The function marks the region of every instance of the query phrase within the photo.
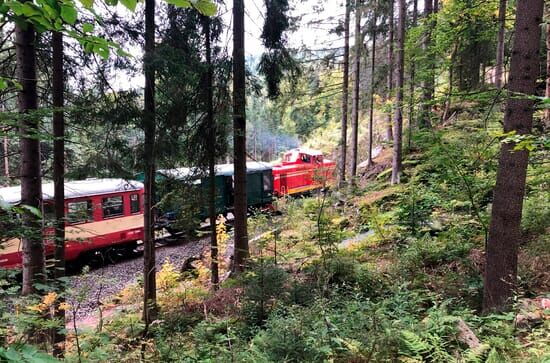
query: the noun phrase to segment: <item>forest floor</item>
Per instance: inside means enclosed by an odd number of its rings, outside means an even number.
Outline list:
[[[277,206],[284,214],[276,219],[261,214],[249,219],[249,234],[253,237],[249,270],[244,275],[224,280],[217,292],[209,286],[208,253],[194,263],[192,270],[181,272],[178,259],[164,262],[161,256],[157,279],[160,316],[145,335],[140,313],[141,289],[139,282],[127,285],[116,297],[117,312],[104,318],[101,330],[91,328],[80,330],[81,355],[96,361],[167,361],[304,362],[372,362],[391,361],[414,362],[550,362],[550,206],[547,171],[544,166],[548,151],[533,151],[522,223],[523,235],[519,258],[519,286],[513,310],[502,314],[481,315],[484,262],[484,247],[496,169],[498,146],[491,129],[485,129],[482,121],[458,117],[454,123],[433,131],[418,134],[413,141],[413,149],[406,153],[402,185],[392,186],[387,182],[392,149],[384,149],[357,185],[338,192],[277,200]],[[229,235],[223,232],[219,249],[227,251]],[[78,361],[74,341],[66,360]],[[221,260],[221,276],[228,266]]]

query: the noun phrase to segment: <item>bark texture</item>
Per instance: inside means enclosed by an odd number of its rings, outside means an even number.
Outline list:
[[[244,270],[249,254],[247,226],[247,204],[246,181],[246,109],[245,74],[245,58],[244,53],[245,49],[244,28],[244,0],[233,0],[233,105],[234,171],[234,250],[233,273],[238,273]]]
[[[65,160],[64,156],[65,152],[64,137],[65,139],[64,102],[64,96],[63,37],[62,33],[56,32],[52,32],[52,98],[54,110],[53,115],[53,134],[54,138],[53,153],[54,208],[55,210],[55,251],[54,255],[55,263],[55,269],[54,276],[57,281],[58,289],[62,292],[64,289],[64,283],[59,280],[65,276],[65,227],[64,198]],[[65,341],[65,334],[56,328],[53,335],[54,349],[54,355],[62,358],[64,351],[61,343]],[[62,321],[65,321],[65,311],[61,309],[56,311],[56,317]]]
[[[415,60],[413,59],[410,63],[410,71],[409,94],[408,131],[408,152],[410,152],[412,145],[412,133],[414,125],[414,112],[415,90],[415,74],[416,70],[415,65]],[[413,0],[412,26],[413,27],[417,27],[418,13],[418,0]]]
[[[147,325],[156,319],[157,312],[156,299],[156,278],[155,255],[154,228],[154,209],[155,169],[155,137],[156,133],[155,112],[155,71],[154,67],[155,35],[155,0],[145,0],[145,41],[144,64],[145,85],[144,94],[144,113],[143,117],[144,129],[144,296],[143,319]]]
[[[362,47],[361,24],[361,19],[362,5],[360,1],[358,0],[356,5],[355,14],[355,44],[354,67],[353,71],[354,77],[354,81],[352,99],[352,119],[351,148],[352,146],[351,155],[351,170],[350,172],[353,183],[357,174],[358,154],[358,132],[359,124],[360,102],[360,62]]]
[[[514,151],[514,143],[503,143],[501,149],[492,209],[486,255],[486,262],[483,303],[483,312],[504,311],[511,308],[517,281],[517,255],[521,234],[520,227],[528,161],[528,150]],[[514,97],[509,97],[505,108],[504,132],[516,131],[520,136],[531,133],[534,107],[534,100],[518,97],[520,95],[535,95],[538,68],[543,7],[543,0],[526,0],[517,2],[515,31],[508,88]]]
[[[421,83],[422,95],[420,118],[419,117],[421,127],[426,128],[431,127],[431,105],[433,97],[433,79],[429,73],[425,76],[424,76]],[[430,67],[429,62],[431,64],[429,52],[431,41],[432,26],[433,0],[424,0],[424,15],[426,27],[425,33],[422,39],[421,47],[426,61],[425,67]]]
[[[21,164],[20,168],[21,190],[21,204],[41,210],[42,202],[40,152],[40,142],[37,136],[39,132],[39,121],[37,116],[33,113],[37,108],[35,31],[33,25],[27,24],[24,29],[17,25],[15,29],[15,43],[17,64],[16,68],[17,78],[21,88],[17,96],[18,110],[23,115],[20,127],[20,134]],[[22,294],[26,295],[35,292],[34,284],[45,282],[45,261],[40,219],[34,213],[26,212],[22,217],[24,225],[28,232],[22,239],[23,261],[23,277]]]
[[[547,21],[546,28],[546,46],[547,50],[546,59],[546,85],[545,96],[550,98],[550,23]],[[546,127],[550,127],[550,108],[547,108],[544,113],[545,119]],[[550,4],[547,4],[546,9],[546,19],[550,19]]]
[[[206,120],[208,131],[208,138],[207,142],[208,154],[209,186],[209,194],[208,198],[209,202],[210,237],[211,253],[211,281],[213,289],[217,290],[219,282],[218,255],[216,220],[216,173],[215,169],[216,153],[216,125],[214,117],[213,94],[213,71],[212,60],[211,37],[211,22],[209,17],[203,17],[205,42],[205,55],[207,68],[205,78],[205,94]]]
[[[500,89],[503,85],[504,63],[504,45],[505,31],[506,9],[506,0],[499,0],[499,12],[498,17],[499,25],[499,29],[497,37],[497,51],[496,55],[495,76],[495,86]]]
[[[393,82],[394,68],[394,0],[390,0],[389,3],[390,8],[389,11],[389,19],[388,50],[388,58],[387,91],[387,95],[386,100],[391,102],[393,93],[393,88],[394,80]],[[392,113],[390,109],[387,116],[386,129],[386,141],[393,140],[392,119]]]
[[[404,68],[405,24],[406,0],[398,0],[398,16],[397,39],[397,65],[396,94],[394,111],[395,117],[394,128],[392,171],[391,184],[399,184],[402,170],[402,136],[403,114],[403,97],[404,75]]]
[[[376,50],[376,40],[377,34],[376,27],[377,13],[375,4],[375,8],[373,12],[373,21],[374,25],[372,29],[372,39],[371,62],[371,80],[370,89],[369,112],[369,123],[368,146],[368,155],[367,168],[371,167],[373,163],[372,153],[373,147],[374,123],[374,100],[375,72]],[[390,125],[391,128],[391,122]]]
[[[344,40],[343,71],[342,96],[342,102],[341,109],[342,113],[341,126],[340,151],[340,159],[338,171],[338,182],[337,180],[338,187],[342,187],[346,180],[347,147],[347,137],[348,115],[348,103],[349,81],[349,39],[350,17],[350,0],[346,0],[345,4],[344,33]]]

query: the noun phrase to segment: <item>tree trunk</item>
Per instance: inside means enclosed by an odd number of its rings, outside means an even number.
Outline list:
[[[397,43],[397,73],[395,111],[394,110],[395,118],[395,124],[393,148],[392,173],[391,182],[393,184],[399,184],[401,175],[402,165],[402,128],[403,120],[402,116],[403,112],[403,94],[404,78],[405,24],[406,0],[398,0],[398,20]]]
[[[214,290],[218,289],[219,280],[217,236],[216,223],[216,172],[215,167],[216,155],[216,126],[214,117],[213,96],[213,70],[212,61],[210,17],[203,17],[204,27],[206,62],[207,69],[205,82],[206,96],[205,102],[206,110],[206,119],[208,131],[208,138],[207,142],[208,154],[209,184],[209,210],[210,230],[211,260],[211,283]]]
[[[547,50],[546,69],[546,85],[545,96],[550,98],[550,25],[547,21],[546,26],[546,46]],[[546,108],[544,112],[544,116],[547,127],[550,127],[550,108]],[[550,3],[546,7],[546,19],[550,19]]]
[[[64,105],[64,98],[63,35],[59,32],[52,32],[52,97],[54,110],[53,115],[53,134],[54,138],[53,153],[54,208],[55,210],[55,251],[54,255],[55,263],[55,270],[54,275],[56,279],[56,283],[61,294],[60,302],[64,302],[64,288],[65,284],[60,280],[65,276],[65,237],[64,184],[65,164],[64,155],[65,151],[64,140],[65,136],[64,113],[63,109]],[[63,357],[64,351],[62,343],[65,341],[65,335],[62,330],[55,329],[53,336],[54,350],[54,356],[59,357]],[[65,322],[65,311],[61,309],[57,309],[55,316],[62,321]]]
[[[233,273],[238,273],[244,271],[249,252],[247,226],[246,157],[246,103],[245,80],[245,58],[244,53],[245,49],[244,28],[244,0],[233,0],[233,107],[234,151],[234,250]]]
[[[367,168],[371,167],[373,163],[372,152],[373,146],[374,124],[374,100],[375,72],[376,50],[376,38],[377,34],[376,27],[377,13],[375,4],[375,8],[373,12],[373,20],[372,39],[371,62],[371,79],[370,90],[369,113],[369,124],[368,147],[368,155]],[[391,128],[391,122],[390,125]]]
[[[394,58],[394,0],[390,0],[389,26],[388,53],[388,63],[387,86],[387,101],[391,101],[392,97],[393,89]],[[390,109],[387,116],[386,133],[386,141],[390,142],[393,138],[392,123],[392,113]]]
[[[445,103],[444,111],[441,118],[442,123],[448,119],[452,101],[453,86],[454,78],[454,65],[456,57],[457,52],[459,47],[459,43],[456,43],[451,54],[450,59],[450,63],[448,72],[449,76],[448,85],[448,90],[446,98]]]
[[[499,13],[498,17],[499,25],[499,29],[497,39],[497,49],[495,71],[495,85],[498,89],[502,88],[502,83],[504,63],[504,53],[505,47],[504,43],[505,33],[506,7],[506,0],[499,0]]]
[[[415,60],[413,59],[410,63],[410,87],[409,91],[410,95],[409,99],[408,134],[408,152],[410,152],[412,145],[412,133],[414,125],[413,119],[414,117],[414,104],[415,96],[414,98],[415,88]],[[412,27],[417,27],[418,9],[418,0],[413,0],[413,12]]]
[[[344,40],[343,73],[342,96],[342,103],[341,107],[342,111],[340,147],[340,158],[338,180],[338,187],[341,188],[346,181],[347,145],[347,134],[348,112],[348,100],[349,78],[349,37],[350,15],[351,6],[350,5],[350,0],[346,0],[345,7],[346,5],[344,23]]]
[[[423,77],[421,84],[422,92],[422,96],[420,118],[420,127],[427,128],[431,127],[431,103],[433,100],[433,84],[431,75],[429,73]],[[426,28],[422,41],[421,47],[424,54],[425,64],[426,67],[430,68],[431,61],[429,52],[431,43],[432,23],[431,17],[433,13],[433,0],[424,0],[424,13]]]
[[[358,130],[359,124],[360,102],[360,60],[362,47],[361,26],[361,2],[357,0],[355,12],[355,59],[353,72],[354,74],[354,85],[352,97],[352,138],[351,143],[352,148],[351,157],[352,157],[351,164],[351,173],[352,183],[354,183],[357,174],[358,144]]]
[[[144,285],[143,318],[146,325],[156,319],[157,312],[156,299],[156,278],[155,255],[154,226],[154,209],[155,171],[155,140],[156,136],[155,111],[155,73],[154,64],[155,40],[155,0],[145,0],[145,34],[144,67],[145,84],[144,95],[144,188]]]
[[[483,312],[502,311],[511,308],[517,280],[517,255],[521,234],[520,227],[528,161],[528,150],[514,151],[515,143],[502,143],[493,202],[486,254],[486,262],[483,303]],[[508,98],[504,120],[504,132],[516,131],[520,135],[530,134],[532,125],[534,104],[533,99],[523,98],[519,95],[532,96],[536,94],[536,83],[539,69],[540,25],[543,13],[543,0],[526,0],[517,2],[515,31],[508,88],[513,97]]]
[[[10,178],[9,159],[9,140],[7,136],[6,135],[3,139],[3,150],[4,174],[7,180]]]
[[[18,82],[22,86],[17,97],[19,111],[23,116],[20,128],[21,167],[20,171],[21,185],[21,204],[41,210],[42,202],[40,153],[39,126],[39,119],[34,112],[37,107],[35,32],[34,27],[26,22],[24,29],[16,24],[15,33],[15,43],[17,62],[16,70]],[[23,214],[23,223],[27,230],[32,232],[22,238],[23,262],[23,277],[22,294],[26,295],[35,292],[34,283],[45,283],[45,260],[40,218],[28,211]]]

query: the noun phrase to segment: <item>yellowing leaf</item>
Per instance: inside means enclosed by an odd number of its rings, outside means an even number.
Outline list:
[[[128,9],[133,12],[135,9],[137,4],[137,0],[120,0],[120,3]]]
[[[167,3],[175,6],[181,8],[185,8],[191,6],[191,2],[188,0],[166,0]]]
[[[204,15],[208,16],[212,16],[216,15],[217,11],[217,6],[212,1],[208,0],[197,0],[197,1],[193,3],[193,7],[198,10],[198,11]]]
[[[80,0],[81,4],[86,8],[92,8],[94,4],[94,0]]]

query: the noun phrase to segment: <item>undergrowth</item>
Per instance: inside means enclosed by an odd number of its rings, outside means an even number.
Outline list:
[[[208,265],[202,262],[193,274],[179,272],[170,262],[163,265],[158,278],[161,315],[145,337],[138,310],[113,315],[101,331],[83,331],[80,337],[80,357],[88,361],[245,362],[550,362],[550,323],[547,310],[540,313],[544,317],[532,325],[520,326],[514,322],[517,312],[484,316],[480,314],[484,262],[483,253],[488,227],[499,140],[482,129],[483,122],[459,119],[454,125],[445,129],[417,133],[405,162],[405,183],[398,187],[390,187],[383,177],[340,193],[321,193],[302,198],[278,200],[278,208],[284,212],[280,217],[255,216],[250,223],[250,234],[254,235],[250,265],[246,273],[225,281],[218,291],[207,291]],[[522,226],[524,234],[520,257],[518,304],[527,297],[548,297],[550,194],[544,163],[530,165]],[[139,287],[122,292],[127,306],[139,300]],[[466,326],[478,342],[472,346],[464,340],[459,326]],[[79,355],[72,344],[66,361],[79,361]],[[363,232],[350,243],[347,238]]]

